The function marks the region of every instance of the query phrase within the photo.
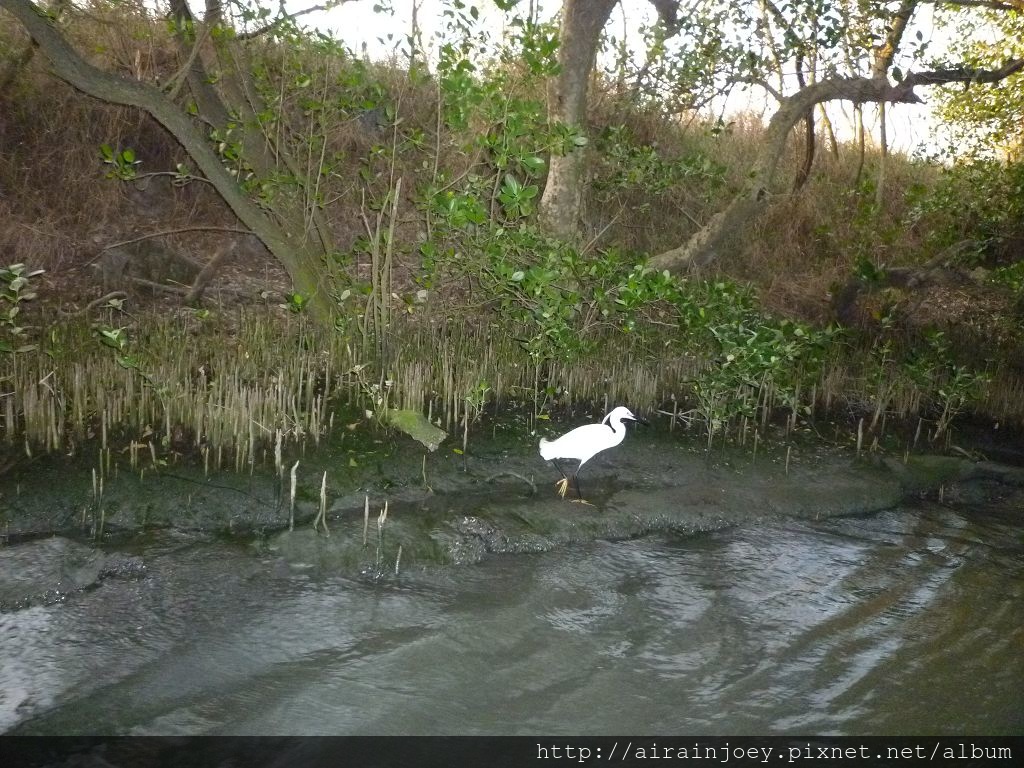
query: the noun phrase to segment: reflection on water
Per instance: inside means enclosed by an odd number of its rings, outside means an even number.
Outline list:
[[[22,733],[445,734],[508,733],[822,734],[1021,733],[1024,727],[1024,545],[1017,511],[924,507],[814,524],[780,521],[699,536],[604,542],[548,554],[495,557],[480,565],[404,575],[399,584],[373,585],[290,566],[241,544],[161,535],[141,548],[149,573],[141,580],[110,581],[59,604],[0,614],[0,728]]]

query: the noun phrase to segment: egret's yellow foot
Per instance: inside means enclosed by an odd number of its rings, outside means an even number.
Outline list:
[[[556,482],[556,486],[558,490],[560,497],[564,498],[566,494],[568,485],[568,478],[564,478],[561,480]]]
[[[577,503],[589,506],[595,506],[590,502],[582,498],[569,500],[573,503]]]

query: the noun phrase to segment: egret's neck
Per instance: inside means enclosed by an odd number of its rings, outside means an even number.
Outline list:
[[[616,417],[608,420],[608,424],[617,438],[617,442],[621,442],[621,441],[625,435],[626,429],[621,418]]]

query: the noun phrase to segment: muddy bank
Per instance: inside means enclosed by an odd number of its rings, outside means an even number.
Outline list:
[[[695,456],[677,456],[654,450],[608,463],[583,485],[590,506],[561,500],[553,493],[547,477],[534,494],[507,476],[499,479],[503,490],[477,483],[452,493],[389,504],[389,516],[378,531],[377,509],[372,510],[367,527],[359,510],[339,513],[332,524],[330,537],[316,534],[309,526],[270,535],[260,545],[295,565],[329,569],[358,569],[363,575],[378,578],[392,575],[411,563],[474,563],[489,554],[539,552],[596,539],[626,539],[660,531],[696,533],[778,517],[817,519],[865,514],[892,508],[913,499],[928,496],[979,504],[1008,495],[1024,499],[1024,469],[938,456],[911,457],[907,462],[891,460],[860,462],[841,455],[821,456],[786,473],[781,463],[769,462],[754,466],[712,465]]]
[[[44,457],[7,476],[0,487],[0,528],[11,541],[58,534],[116,545],[144,530],[169,527],[181,531],[252,535],[256,548],[276,554],[295,566],[345,570],[376,579],[425,565],[473,563],[491,553],[540,552],[586,540],[631,538],[657,531],[701,532],[777,516],[818,519],[876,512],[924,495],[982,502],[987,498],[1023,493],[1024,469],[954,457],[862,458],[817,447],[791,450],[787,467],[785,454],[737,452],[707,457],[692,445],[666,435],[649,432],[632,435],[623,449],[597,457],[582,472],[583,492],[590,505],[561,500],[553,490],[557,474],[537,457],[533,439],[479,441],[466,457],[443,448],[430,455],[401,438],[358,456],[326,448],[300,457],[293,530],[289,530],[289,479],[280,479],[270,466],[247,473],[221,472],[208,475],[189,462],[131,470],[114,462],[99,493],[92,467],[60,457]],[[88,586],[110,573],[137,572],[143,566],[95,559],[85,579],[62,579],[67,558],[88,559],[83,552],[57,546],[31,590],[13,586],[4,603],[38,600],[69,585]],[[312,530],[323,473],[327,472],[327,535]],[[365,496],[370,496],[369,515],[364,517]],[[20,547],[0,553],[1,560]]]

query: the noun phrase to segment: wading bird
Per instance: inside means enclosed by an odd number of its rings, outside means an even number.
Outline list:
[[[623,420],[640,421],[630,410],[622,406],[617,406],[600,423],[581,426],[552,441],[541,438],[539,449],[542,458],[552,463],[562,475],[562,479],[556,483],[559,489],[559,495],[564,498],[568,487],[569,477],[559,464],[559,459],[571,459],[579,462],[574,475],[578,499],[573,501],[584,502],[580,489],[578,474],[583,465],[596,454],[621,443],[625,436],[626,430]]]

